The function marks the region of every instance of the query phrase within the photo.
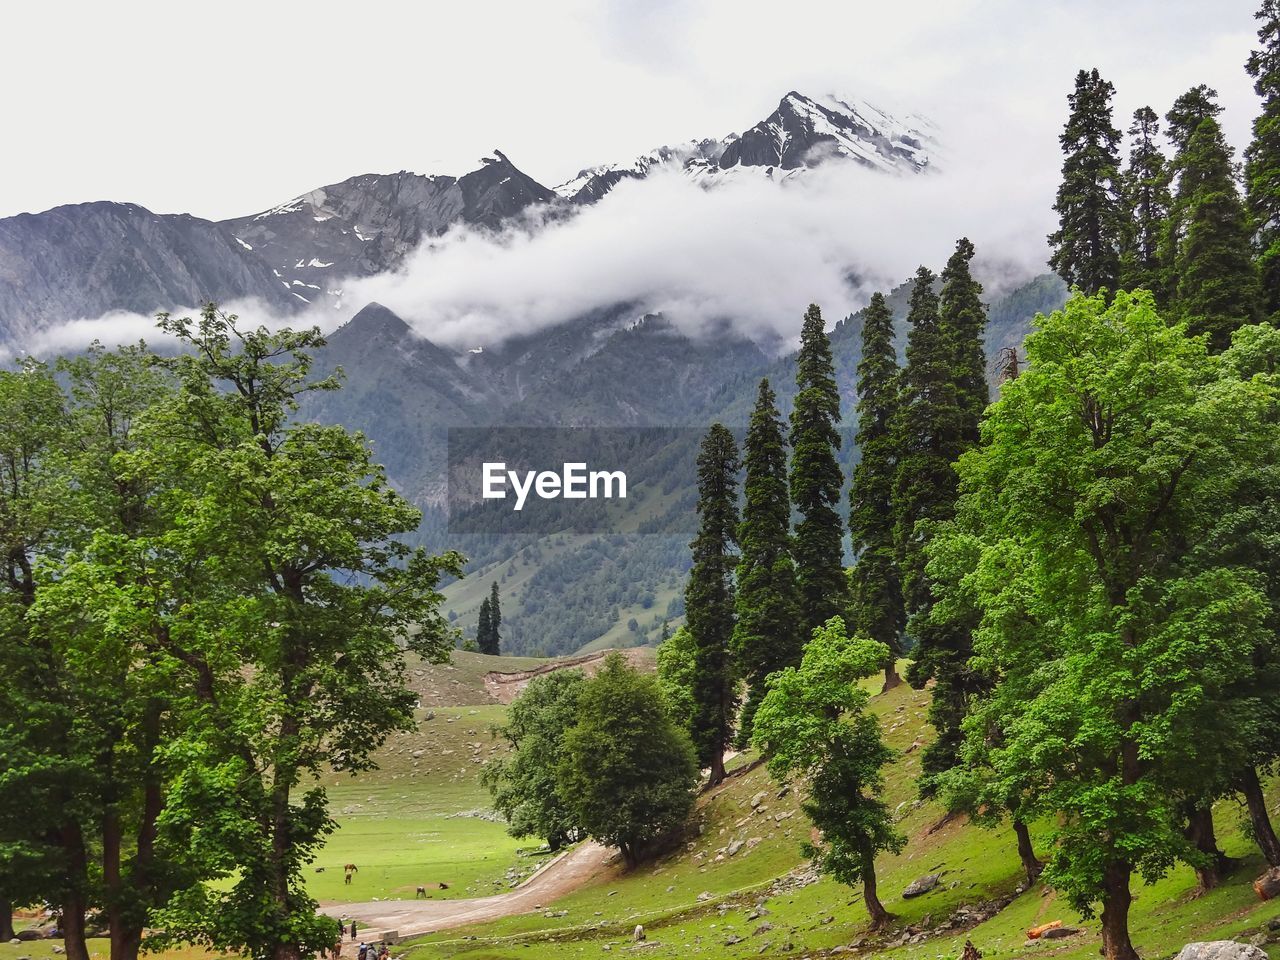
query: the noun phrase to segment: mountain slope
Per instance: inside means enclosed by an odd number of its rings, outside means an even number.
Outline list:
[[[148,314],[162,309],[254,296],[276,310],[289,310],[301,303],[274,279],[268,266],[238,243],[220,224],[187,215],[159,215],[135,204],[98,202],[57,207],[45,212],[0,219],[0,340],[21,340],[42,327],[61,321],[99,316],[113,309]]]
[[[557,195],[516,168],[504,154],[496,150],[494,157],[483,159],[480,168],[461,177],[420,175],[405,171],[389,175],[367,174],[314,190],[269,210],[222,223],[239,243],[268,265],[283,288],[311,303],[321,299],[342,306],[342,278],[368,276],[396,268],[424,239],[439,236],[458,222],[493,229],[532,206],[553,202]]]

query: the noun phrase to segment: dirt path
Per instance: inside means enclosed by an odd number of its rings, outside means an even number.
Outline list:
[[[519,886],[509,892],[488,897],[452,900],[394,900],[324,905],[321,912],[350,923],[353,918],[358,924],[358,940],[353,944],[348,934],[344,939],[343,956],[354,956],[359,940],[377,940],[387,933],[393,933],[396,939],[433,932],[480,921],[491,920],[531,911],[573,891],[606,869],[615,853],[591,841],[587,841],[548,862]]]
[[[619,651],[605,650],[576,657],[562,658],[524,671],[508,672],[491,671],[484,676],[483,681],[486,691],[493,700],[505,704],[510,704],[521,694],[530,681],[536,677],[567,669],[580,669],[588,676],[593,676],[602,666],[606,655],[615,652],[621,652],[631,665],[642,670],[652,669],[653,651],[649,648],[634,647]]]

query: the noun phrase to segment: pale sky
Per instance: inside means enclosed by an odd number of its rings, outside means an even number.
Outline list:
[[[628,158],[663,143],[739,130],[766,116],[786,91],[859,94],[889,109],[925,113],[941,126],[943,143],[988,152],[996,176],[1017,177],[1023,165],[1058,164],[1056,139],[1076,69],[1096,66],[1117,86],[1116,124],[1124,130],[1133,108],[1149,102],[1162,115],[1175,95],[1202,81],[1220,90],[1228,137],[1242,149],[1257,103],[1242,65],[1254,42],[1253,0],[1080,0],[1071,3],[1022,0],[949,0],[945,2],[676,0],[486,0],[482,2],[223,2],[202,5],[122,1],[117,3],[26,3],[7,7],[0,39],[0,84],[4,105],[0,216],[95,199],[134,201],[159,212],[187,212],[214,219],[255,212],[321,185],[366,172],[465,173],[495,147],[547,186],[569,179],[584,165]]]

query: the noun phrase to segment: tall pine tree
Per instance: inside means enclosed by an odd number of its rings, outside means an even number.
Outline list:
[[[1173,188],[1168,215],[1162,235],[1158,254],[1161,267],[1161,278],[1157,301],[1164,307],[1172,307],[1178,298],[1178,262],[1181,256],[1180,247],[1186,235],[1189,213],[1189,201],[1182,183],[1191,137],[1203,120],[1215,118],[1223,111],[1216,101],[1217,91],[1201,83],[1179,96],[1166,114],[1167,136],[1175,150],[1170,165],[1170,178]]]
[[[986,377],[983,338],[987,320],[986,308],[981,299],[982,287],[972,276],[970,265],[975,253],[974,245],[966,238],[961,238],[941,275],[942,287],[939,318],[941,333],[949,351],[960,414],[957,455],[978,442],[981,417],[991,399]]]
[[[921,266],[915,277],[908,318],[910,329],[896,434],[900,458],[894,487],[895,537],[909,632],[917,644],[906,679],[919,689],[932,678],[939,681],[930,706],[930,719],[940,736],[926,753],[927,774],[947,769],[954,763],[959,726],[964,714],[964,697],[942,682],[956,672],[957,649],[966,635],[964,624],[937,628],[931,616],[935,595],[926,572],[926,547],[938,524],[954,516],[958,484],[953,462],[966,445],[968,417],[959,392],[953,331],[943,324],[933,272]],[[963,246],[948,264],[953,283],[948,305],[954,310],[972,294],[962,280],[968,269]],[[921,787],[927,795],[933,792],[933,784],[926,775]]]
[[[491,590],[489,600],[489,612],[490,618],[488,638],[489,649],[484,651],[493,655],[499,655],[501,648],[501,635],[500,631],[502,619],[501,613],[498,583],[495,579],[491,585]]]
[[[909,617],[930,604],[930,591],[926,580],[923,532],[917,529],[917,523],[948,519],[953,512],[957,486],[956,475],[952,467],[953,452],[960,447],[960,408],[949,348],[941,329],[939,301],[933,272],[922,265],[915,274],[908,315],[910,329],[895,432],[899,456],[894,489],[895,544],[906,612]],[[912,671],[922,666],[918,654]]]
[[[840,405],[830,344],[818,305],[811,304],[805,314],[797,363],[797,394],[790,420],[791,467],[790,472],[791,497],[800,515],[792,543],[800,601],[800,634],[806,637],[832,617],[846,614],[847,582],[843,567],[843,525],[836,506],[840,499],[843,476],[835,455],[841,444],[837,428],[840,418]]]
[[[1245,68],[1254,79],[1255,92],[1262,98],[1262,111],[1253,122],[1253,137],[1244,155],[1248,204],[1256,227],[1255,243],[1258,255],[1262,308],[1268,317],[1280,309],[1280,0],[1264,0],[1256,15],[1260,48],[1251,53]]]
[[[922,792],[929,796],[936,791],[936,776],[958,764],[963,740],[962,724],[973,695],[984,689],[982,676],[970,668],[975,612],[970,605],[953,602],[942,604],[933,583],[926,580],[921,592],[927,594],[912,612],[909,627],[917,642],[914,684],[926,676],[936,681],[928,716],[938,735],[922,754]],[[984,373],[982,338],[987,316],[981,298],[982,286],[973,279],[969,266],[975,251],[968,239],[962,237],[943,271],[938,323],[941,342],[949,359],[956,406],[952,428],[942,428],[936,455],[950,464],[979,443],[980,423],[990,395]],[[947,490],[951,502],[940,499],[934,503],[925,524],[915,529],[922,551],[935,534],[940,521],[948,520],[954,511],[956,488],[953,484]],[[949,398],[944,391],[938,402],[945,404]]]
[[[479,652],[487,654],[491,652],[488,648],[492,632],[491,603],[489,596],[485,596],[482,600],[479,608],[476,633],[476,642]]]
[[[745,441],[744,503],[738,538],[742,550],[737,568],[736,625],[733,635],[733,651],[750,689],[740,722],[740,741],[749,742],[755,710],[766,694],[765,677],[774,672],[799,663],[803,646],[799,628],[799,601],[794,566],[790,553],[790,501],[788,493],[786,452],[782,420],[768,379],[762,379]]]
[[[1164,294],[1160,257],[1160,246],[1169,214],[1171,201],[1169,164],[1159,145],[1159,117],[1150,106],[1144,106],[1135,111],[1129,132],[1131,143],[1128,163],[1123,176],[1123,193],[1128,222],[1124,252],[1122,258],[1121,286],[1126,289],[1148,288],[1162,298]]]
[[[710,770],[709,785],[716,785],[725,778],[724,753],[732,737],[737,701],[736,684],[729,651],[735,625],[734,571],[738,521],[737,494],[738,450],[731,431],[716,422],[704,437],[697,461],[699,531],[691,543],[693,563],[685,591],[687,627],[694,644],[693,696],[695,708],[690,728],[699,763]]]
[[[891,653],[884,666],[886,691],[899,683],[895,660],[902,654],[901,637],[905,617],[894,535],[893,495],[898,458],[894,427],[899,404],[899,370],[894,342],[893,317],[882,294],[876,292],[863,313],[860,361],[857,368],[858,420],[856,444],[861,457],[852,474],[849,521],[856,561],[852,574],[852,618],[855,632],[884,644]]]
[[[1222,113],[1222,106],[1216,102],[1218,95],[1217,91],[1205,84],[1199,84],[1178,97],[1166,114],[1167,135],[1177,155],[1186,150],[1192,136],[1205,119],[1215,118]]]
[[[1256,267],[1253,261],[1248,216],[1235,180],[1232,152],[1213,116],[1204,118],[1192,134],[1177,160],[1179,174],[1177,207],[1181,226],[1173,262],[1174,310],[1188,321],[1191,334],[1208,334],[1211,349],[1219,351],[1229,346],[1232,330],[1258,319],[1258,288]]]
[[[1074,93],[1067,97],[1071,112],[1059,141],[1066,156],[1054,209],[1059,215],[1061,227],[1047,238],[1053,250],[1049,263],[1067,284],[1091,294],[1101,289],[1116,290],[1120,272],[1120,252],[1124,234],[1124,219],[1119,193],[1119,132],[1113,125],[1110,101],[1115,87],[1101,78],[1096,69],[1078,72]]]

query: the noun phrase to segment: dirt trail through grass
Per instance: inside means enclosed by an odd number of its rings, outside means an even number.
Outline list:
[[[378,939],[387,932],[393,932],[398,939],[528,912],[570,893],[607,869],[615,854],[597,843],[587,841],[549,862],[519,886],[509,892],[488,897],[454,900],[392,900],[327,905],[321,908],[325,914],[344,920],[348,924],[354,919],[358,923],[357,942],[352,942],[348,933],[344,940],[343,956],[354,956],[360,940]]]

